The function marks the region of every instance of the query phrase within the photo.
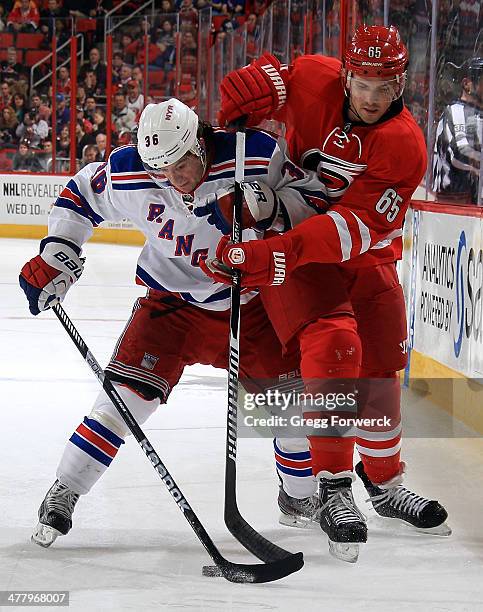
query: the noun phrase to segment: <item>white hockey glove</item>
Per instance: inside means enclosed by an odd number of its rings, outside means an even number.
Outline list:
[[[244,199],[242,221],[243,228],[255,228],[261,230],[269,229],[278,213],[278,199],[273,190],[267,185],[260,181],[242,182]],[[216,198],[205,205],[194,208],[194,214],[199,217],[207,217],[208,223],[215,226],[224,234],[230,234],[232,225],[234,201],[234,187],[216,194]]]

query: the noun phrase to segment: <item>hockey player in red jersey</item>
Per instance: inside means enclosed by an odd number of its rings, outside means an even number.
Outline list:
[[[302,167],[316,171],[328,188],[329,204],[316,215],[284,234],[233,246],[224,238],[207,273],[228,283],[225,266],[241,269],[243,285],[261,287],[264,304],[284,346],[297,339],[302,353],[301,369],[307,390],[326,390],[331,380],[347,389],[358,378],[358,417],[388,417],[384,426],[361,426],[342,435],[335,430],[309,437],[313,473],[319,481],[320,525],[329,537],[331,552],[344,560],[356,561],[360,543],[367,540],[366,522],[354,502],[351,491],[354,443],[362,459],[355,469],[363,481],[376,511],[381,515],[401,519],[419,528],[448,534],[446,511],[440,504],[410,492],[401,485],[405,465],[400,459],[401,436],[400,391],[397,372],[406,366],[406,323],[403,293],[396,274],[395,261],[401,257],[403,220],[411,197],[425,173],[427,163],[423,135],[402,100],[409,54],[395,27],[359,26],[341,61],[316,55],[298,57],[290,67],[282,66],[275,57],[266,54],[245,67],[227,75],[222,83],[221,124],[245,115],[250,126],[270,117],[284,122],[291,158]],[[284,515],[303,515],[304,499],[291,499],[281,493],[279,504]],[[322,414],[313,407],[306,408],[311,417]],[[290,440],[285,455],[290,456]],[[229,210],[219,212],[229,217]]]

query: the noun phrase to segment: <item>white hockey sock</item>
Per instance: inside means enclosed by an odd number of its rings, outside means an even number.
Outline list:
[[[292,497],[299,499],[310,497],[316,492],[316,480],[312,473],[312,464],[307,438],[274,438],[274,447],[277,472],[283,483],[283,488],[286,493]]]
[[[67,443],[56,473],[58,479],[78,494],[86,494],[108,468],[124,440],[128,430],[124,422],[103,390],[99,395],[89,416],[84,418],[83,422],[76,429]],[[159,405],[159,399],[147,401],[128,388],[115,383],[114,385],[136,420],[140,424],[144,423]]]

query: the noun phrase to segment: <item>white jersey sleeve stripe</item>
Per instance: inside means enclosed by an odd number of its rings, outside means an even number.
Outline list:
[[[366,252],[370,247],[371,241],[371,237],[369,229],[357,215],[352,211],[350,211],[354,218],[356,219],[358,226],[361,238],[361,246],[359,254]]]
[[[331,217],[335,224],[339,235],[342,257],[342,261],[345,261],[349,259],[351,255],[352,244],[352,240],[348,226],[346,221],[343,216],[338,213],[334,211],[328,211],[326,214]]]
[[[384,248],[390,244],[396,238],[401,237],[403,233],[401,228],[397,230],[395,230],[389,234],[382,240],[377,243],[370,248],[372,249],[380,249]]]

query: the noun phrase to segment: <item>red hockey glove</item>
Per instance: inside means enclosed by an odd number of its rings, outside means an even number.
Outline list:
[[[35,316],[42,311],[50,308],[52,301],[56,299],[62,301],[71,285],[77,281],[83,271],[84,260],[80,257],[81,249],[73,243],[63,238],[50,237],[41,241],[40,254],[33,258],[23,266],[19,278],[20,285],[27,297],[30,312]]]
[[[268,118],[286,102],[286,71],[281,69],[281,64],[275,57],[269,54],[265,54],[249,65],[231,72],[225,76],[220,85],[221,97],[221,107],[218,117],[219,125],[223,126],[243,116],[247,116],[247,126],[254,126],[258,124],[264,119]]]
[[[200,262],[200,266],[206,274],[218,282],[231,284],[231,276],[228,270],[236,268],[242,272],[241,283],[243,287],[258,287],[268,285],[280,285],[285,281],[286,277],[295,267],[297,260],[297,255],[292,249],[290,241],[285,240],[283,236],[278,235],[266,240],[255,240],[243,243],[229,244],[229,236],[224,236],[218,246],[215,260]]]

